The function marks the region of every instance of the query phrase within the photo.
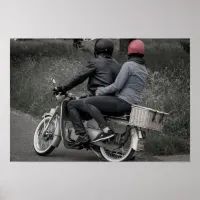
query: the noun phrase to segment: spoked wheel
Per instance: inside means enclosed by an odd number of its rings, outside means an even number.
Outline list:
[[[107,161],[112,162],[120,162],[128,160],[132,158],[133,158],[135,152],[132,148],[131,143],[131,138],[130,136],[126,144],[122,147],[120,149],[112,150],[105,149],[104,147],[100,147],[100,150],[102,155]]]
[[[44,156],[49,154],[53,151],[55,147],[51,145],[53,140],[54,134],[56,127],[56,120],[52,120],[52,121],[47,130],[45,136],[42,136],[42,134],[43,130],[44,130],[51,119],[51,117],[45,117],[38,125],[35,131],[34,138],[34,148],[37,154]]]
[[[94,147],[96,146],[92,147],[91,149],[95,154],[96,155],[97,155],[100,161],[106,161],[104,157],[103,158],[102,154],[100,150],[100,147]]]

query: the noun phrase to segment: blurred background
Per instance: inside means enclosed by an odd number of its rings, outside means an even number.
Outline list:
[[[81,39],[78,43],[73,39],[18,39],[10,39],[10,103],[11,109],[19,110],[35,117],[41,117],[43,113],[49,111],[51,107],[55,107],[56,103],[52,93],[53,86],[51,78],[55,79],[58,85],[62,85],[66,83],[82,69],[93,56],[93,52],[95,39]],[[144,150],[150,154],[155,155],[189,154],[190,150],[190,39],[140,39],[146,44],[146,51],[145,58],[149,75],[149,80],[148,85],[144,92],[142,105],[148,107],[166,112],[173,110],[179,111],[173,117],[168,120],[162,133],[148,134],[144,144]],[[128,39],[111,39],[115,45],[114,57],[121,65],[126,61],[127,47],[132,38]],[[77,95],[80,95],[86,92],[87,80],[85,83],[77,87],[71,91]]]

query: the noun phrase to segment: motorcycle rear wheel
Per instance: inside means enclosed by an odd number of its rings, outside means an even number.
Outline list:
[[[100,147],[100,150],[101,154],[106,161],[113,162],[119,162],[131,160],[134,156],[135,152],[132,148],[131,141],[131,137],[130,137],[126,144],[120,149],[113,151],[114,150],[109,150],[103,147]],[[126,149],[124,148],[127,147]]]
[[[47,131],[48,133],[49,129],[54,129],[50,131],[53,133],[52,134],[51,138],[45,140],[45,138],[41,136],[42,132],[46,126],[44,125],[47,125],[51,118],[52,117],[48,116],[41,120],[41,121],[38,125],[35,131],[34,136],[34,149],[37,154],[41,156],[45,156],[51,153],[55,148],[56,147],[52,146],[53,136],[56,126],[54,119],[51,123]]]

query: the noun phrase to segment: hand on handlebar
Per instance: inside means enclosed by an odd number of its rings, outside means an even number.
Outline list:
[[[63,87],[57,86],[59,87],[55,87],[53,90],[53,94],[56,95],[60,94],[61,95],[62,94],[63,95],[67,92],[65,92]]]
[[[58,86],[54,88],[55,90],[59,91],[63,91],[64,89],[64,87],[60,86]]]
[[[66,91],[64,87],[55,87],[53,90],[53,94],[56,95],[62,95],[60,96],[64,95],[67,96],[72,99],[78,99],[75,95]]]

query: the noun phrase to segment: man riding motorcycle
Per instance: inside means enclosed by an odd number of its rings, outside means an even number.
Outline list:
[[[98,39],[95,44],[94,51],[95,59],[91,60],[82,72],[81,72],[75,77],[66,85],[62,87],[56,87],[55,90],[59,91],[63,91],[65,92],[70,90],[82,83],[89,78],[87,87],[90,94],[89,96],[94,96],[96,91],[98,87],[106,87],[114,82],[120,70],[120,66],[112,57],[114,46],[110,40],[106,39]],[[66,108],[68,109],[68,113],[75,130],[76,135],[80,135],[74,145],[78,145],[82,143],[88,143],[89,139],[82,121],[84,118],[88,119],[87,110],[84,105],[84,99],[77,100],[69,101],[68,105],[64,105],[63,116],[65,116]]]

